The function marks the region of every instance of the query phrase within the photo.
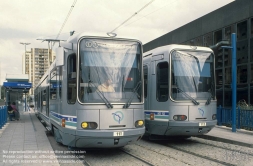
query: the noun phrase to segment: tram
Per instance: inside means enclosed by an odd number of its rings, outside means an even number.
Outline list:
[[[217,123],[216,117],[217,103],[215,95],[215,59],[213,51],[209,48],[183,45],[168,45],[159,47],[145,53],[144,54],[143,62],[144,68],[144,93],[145,131],[145,135],[149,136],[152,139],[163,136],[167,138],[167,136],[180,136],[184,138],[187,138],[191,136],[201,135],[209,132]]]
[[[56,50],[56,59],[51,65],[47,72],[42,77],[35,90],[35,107],[38,117],[46,124],[46,128],[52,132],[56,141],[70,147],[91,148],[106,148],[121,147],[133,142],[140,140],[145,131],[144,120],[143,74],[142,50],[142,46],[141,42],[137,40],[106,37],[85,36],[85,34],[80,34],[75,36],[71,36],[66,42],[60,42],[59,46]]]

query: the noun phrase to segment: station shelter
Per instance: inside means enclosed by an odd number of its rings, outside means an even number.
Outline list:
[[[30,88],[32,87],[32,83],[29,83],[28,75],[26,74],[7,74],[6,77],[6,81],[8,82],[4,82],[3,85],[5,89],[5,93],[6,99],[5,98],[6,104],[6,106],[8,102],[13,103],[11,102],[15,102],[19,110],[22,110],[27,111],[28,108],[29,110],[27,99],[27,97],[29,93]]]

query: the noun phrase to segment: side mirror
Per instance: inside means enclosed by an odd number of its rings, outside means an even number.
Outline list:
[[[215,49],[217,49],[222,46],[226,46],[230,45],[230,41],[228,40],[223,40],[219,42],[214,45],[209,47],[210,48],[214,50]]]

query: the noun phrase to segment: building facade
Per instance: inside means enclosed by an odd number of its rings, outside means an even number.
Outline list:
[[[212,12],[185,25],[154,40],[149,42],[144,45],[144,52],[145,52],[157,47],[170,44],[181,44],[210,47],[223,40],[231,40],[231,33],[237,33],[237,97],[237,102],[244,99],[249,104],[253,105],[253,0],[237,0]],[[214,50],[215,55],[216,87],[216,94],[218,105],[226,107],[232,107],[232,91],[231,87],[232,79],[232,72],[231,68],[232,61],[231,56],[231,50],[218,48],[218,49]]]
[[[32,87],[29,93],[31,95],[35,94],[34,93],[34,91],[33,87],[36,86],[39,81],[54,60],[55,58],[55,54],[51,49],[41,48],[31,48],[31,50],[30,51],[26,51],[26,54],[23,55],[23,74],[28,74],[29,78],[29,82],[32,83]]]

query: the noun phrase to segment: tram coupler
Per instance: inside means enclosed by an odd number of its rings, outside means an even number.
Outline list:
[[[202,132],[202,128],[199,128],[198,133],[201,133]]]
[[[119,138],[115,139],[114,140],[114,145],[118,145],[119,141]]]

